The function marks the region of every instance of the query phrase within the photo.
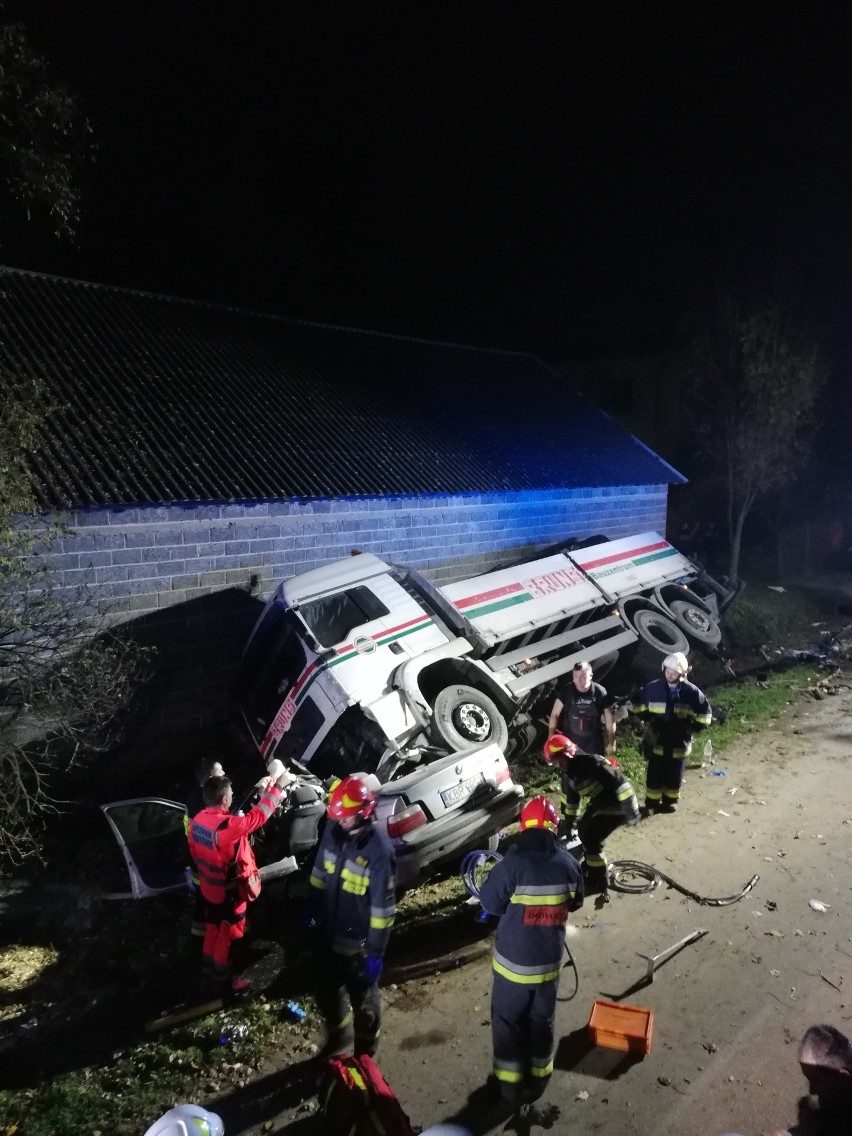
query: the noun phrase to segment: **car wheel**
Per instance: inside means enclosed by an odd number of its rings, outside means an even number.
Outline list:
[[[669,600],[667,605],[674,621],[683,631],[692,644],[702,650],[711,650],[717,646],[721,639],[721,630],[716,620],[700,605],[685,597]]]
[[[689,641],[683,630],[667,615],[658,609],[650,606],[632,606],[626,614],[626,619],[637,633],[644,644],[664,656],[676,652],[688,653],[690,646]]]
[[[495,743],[505,752],[509,741],[509,732],[505,718],[494,701],[487,695],[473,687],[459,684],[444,688],[439,692],[434,701],[432,727],[437,739],[454,750],[476,748]]]

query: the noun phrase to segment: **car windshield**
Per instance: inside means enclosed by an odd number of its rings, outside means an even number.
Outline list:
[[[256,742],[261,744],[271,722],[287,695],[302,673],[306,664],[306,651],[300,635],[300,625],[293,613],[274,604],[269,609],[261,625],[257,630],[242,662],[238,690],[241,706]]]

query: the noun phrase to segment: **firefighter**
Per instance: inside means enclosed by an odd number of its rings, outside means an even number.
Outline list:
[[[355,1055],[374,1055],[377,1050],[381,1023],[381,1006],[378,983],[396,911],[395,856],[392,847],[381,839],[374,818],[376,796],[361,777],[351,776],[337,783],[328,797],[327,824],[310,877],[312,896],[306,909],[306,925],[318,934],[321,952],[316,971],[319,979],[317,998],[326,1019],[328,1035],[324,1053],[330,1057],[354,1050]]]
[[[203,791],[206,807],[193,818],[189,827],[190,855],[198,870],[200,890],[206,904],[202,965],[202,989],[207,993],[225,994],[229,989],[238,993],[248,988],[249,983],[240,979],[230,980],[230,943],[243,937],[247,904],[259,894],[261,885],[248,835],[264,825],[274,813],[285,789],[296,778],[275,758],[269,765],[269,776],[257,783],[262,792],[259,803],[243,816],[232,815],[229,811],[234,798],[231,781],[225,776],[210,777],[206,782]]]
[[[561,770],[563,815],[572,828],[576,825],[585,855],[586,890],[590,893],[605,890],[607,881],[607,862],[604,850],[605,841],[614,830],[623,825],[634,826],[640,819],[638,802],[631,783],[612,760],[603,756],[584,753],[565,735],[555,734],[548,739],[544,748],[545,761]],[[584,802],[582,816],[577,819]]]
[[[663,677],[645,684],[632,710],[648,725],[645,744],[648,761],[645,815],[660,811],[671,814],[677,810],[686,759],[691,752],[694,734],[710,726],[712,719],[711,707],[704,693],[687,679],[690,668],[685,654],[678,652],[666,657],[662,663]]]
[[[559,821],[557,810],[546,796],[531,799],[521,811],[519,839],[487,875],[479,894],[483,910],[499,919],[493,954],[492,1025],[494,1071],[504,1102],[514,1110],[542,1095],[553,1071],[555,1010],[568,914],[583,905],[583,881],[578,863],[555,839]]]
[[[210,777],[224,777],[224,769],[218,760],[205,757],[199,760],[195,768],[195,780],[187,796],[185,806],[184,826],[188,841],[190,822],[205,806],[203,795],[203,786]],[[190,863],[188,869],[188,885],[194,894],[192,919],[190,932],[192,936],[203,938],[206,932],[206,921],[205,917],[206,903],[200,890],[198,871],[190,853]]]

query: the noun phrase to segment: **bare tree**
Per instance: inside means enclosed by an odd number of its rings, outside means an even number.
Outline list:
[[[73,237],[79,214],[80,192],[77,174],[82,163],[94,155],[90,124],[80,110],[75,96],[51,74],[49,64],[30,46],[25,29],[21,23],[0,23],[0,167],[7,194],[24,207],[27,217],[40,212],[49,216],[56,236]]]
[[[43,414],[29,389],[26,400],[11,397],[7,386],[0,411],[0,870],[40,852],[40,830],[46,814],[55,806],[52,783],[56,774],[101,752],[115,742],[124,711],[147,670],[147,653],[108,627],[89,588],[64,589],[50,564],[50,550],[70,529],[38,514],[26,465]]]
[[[36,387],[7,374],[0,375],[0,870],[39,854],[44,817],[55,805],[54,775],[110,746],[136,685],[146,670],[146,654],[107,626],[89,589],[64,589],[50,565],[50,548],[67,533],[61,522],[40,515],[28,471],[28,460],[39,432],[49,425],[50,412]],[[72,94],[51,75],[48,64],[31,48],[22,24],[0,23],[0,189],[24,207],[27,217],[40,214],[49,218],[57,236],[73,237],[81,197],[76,176],[81,162],[91,155],[90,129]]]
[[[696,398],[695,414],[699,444],[724,483],[730,553],[729,574],[732,580],[738,579],[743,527],[754,504],[770,491],[794,483],[807,462],[815,430],[817,404],[829,371],[818,347],[801,324],[788,314],[778,302],[767,302],[746,308],[730,295],[720,301],[715,317],[696,341],[693,392]]]

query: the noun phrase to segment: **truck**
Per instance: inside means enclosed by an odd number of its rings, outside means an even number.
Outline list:
[[[663,657],[674,651],[713,650],[720,640],[719,618],[737,593],[716,581],[655,531],[611,541],[600,537],[554,546],[481,575],[439,587],[413,568],[391,564],[372,554],[363,552],[281,582],[264,608],[242,656],[237,691],[240,712],[256,749],[265,760],[276,756],[327,781],[357,772],[369,774],[380,794],[380,809],[400,856],[412,852],[414,872],[464,849],[517,815],[523,790],[513,782],[506,758],[533,744],[538,729],[534,710],[579,659],[589,660],[600,678],[618,664],[658,671]],[[428,801],[418,791],[428,784]]]

